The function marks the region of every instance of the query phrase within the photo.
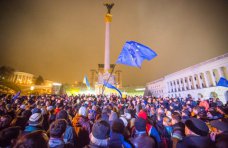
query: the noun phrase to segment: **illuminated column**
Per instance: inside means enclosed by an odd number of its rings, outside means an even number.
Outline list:
[[[193,88],[196,89],[197,89],[195,77],[193,74],[192,78],[193,84]]]
[[[107,7],[108,11],[105,16],[105,23],[106,27],[105,34],[105,52],[104,67],[105,72],[109,72],[108,71],[110,68],[110,26],[112,19],[111,10],[114,5],[114,3],[105,3],[107,4],[103,4]]]
[[[203,72],[204,76],[205,82],[206,87],[210,87],[209,84],[208,77],[206,72]]]
[[[213,70],[210,70],[211,78],[212,78],[212,82],[213,86],[216,86],[216,80],[213,73]]]
[[[224,75],[222,71],[222,68],[220,67],[216,70],[218,70],[219,78],[220,79],[222,77],[224,77]]]
[[[195,76],[197,76],[199,88],[203,88],[203,80],[201,79],[202,77],[200,73]]]

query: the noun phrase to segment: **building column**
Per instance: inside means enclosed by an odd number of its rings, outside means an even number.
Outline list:
[[[201,73],[197,74],[199,82],[200,83],[199,86],[200,88],[205,88],[203,87],[204,84],[203,82],[203,77],[202,76]],[[201,78],[200,78],[201,77]],[[202,79],[201,79],[202,78]]]
[[[185,76],[183,79],[183,83],[184,91],[188,90],[186,88]]]
[[[210,74],[212,79],[212,85],[215,86],[216,86],[216,80],[213,74],[213,70],[210,70]]]
[[[171,83],[167,82],[167,88],[168,94],[170,91],[170,84]]]
[[[210,87],[209,84],[208,77],[206,72],[203,72],[205,83],[205,84],[207,88]]]
[[[183,91],[183,82],[181,77],[179,80],[180,91]],[[182,84],[181,82],[182,80]]]
[[[197,89],[196,82],[194,74],[192,77],[193,85],[194,89]]]
[[[224,77],[224,75],[222,71],[222,68],[220,67],[216,70],[218,70],[219,78],[220,79],[222,77]]]

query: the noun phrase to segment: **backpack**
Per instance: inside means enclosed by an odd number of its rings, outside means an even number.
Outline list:
[[[168,148],[172,147],[172,144],[171,137],[163,124],[156,124],[155,127],[157,130],[160,136],[161,140],[159,144],[159,147],[162,148]]]

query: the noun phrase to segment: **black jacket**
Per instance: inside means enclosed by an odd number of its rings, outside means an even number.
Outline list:
[[[176,148],[214,148],[215,146],[215,144],[211,141],[209,136],[199,136],[189,135],[191,136],[186,136],[183,140],[178,142]]]

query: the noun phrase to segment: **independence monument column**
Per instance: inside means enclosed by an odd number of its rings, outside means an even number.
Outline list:
[[[110,26],[112,19],[111,10],[114,5],[114,3],[106,3],[104,4],[107,8],[107,12],[105,16],[105,24],[106,28],[105,33],[105,52],[104,67],[104,72],[109,72],[110,68]]]

